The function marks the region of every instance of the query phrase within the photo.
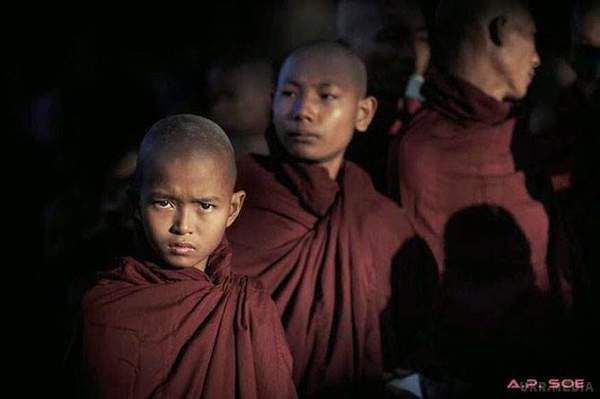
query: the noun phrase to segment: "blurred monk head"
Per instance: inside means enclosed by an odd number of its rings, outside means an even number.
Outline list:
[[[536,26],[526,3],[521,0],[441,0],[436,13],[436,28],[435,53],[439,61],[453,74],[477,87],[490,96],[500,101],[524,97],[540,62],[535,43]]]

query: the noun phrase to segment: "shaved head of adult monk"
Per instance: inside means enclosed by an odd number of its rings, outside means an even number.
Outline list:
[[[193,267],[204,270],[209,256],[217,247],[223,238],[225,229],[232,224],[239,214],[245,195],[243,191],[234,192],[236,169],[234,151],[226,135],[218,125],[207,119],[193,115],[174,115],[161,120],[150,129],[141,143],[134,185],[138,198],[137,217],[141,220],[148,243],[158,257],[172,267]]]
[[[441,0],[436,13],[436,26],[435,30],[437,39],[435,50],[440,57],[437,62],[442,64],[454,75],[472,84],[490,96],[500,101],[523,98],[533,78],[535,69],[541,63],[536,48],[535,42],[536,26],[525,1],[519,0]]]
[[[363,62],[352,51],[340,44],[333,42],[317,42],[296,49],[286,59],[280,71],[273,106],[273,120],[278,139],[288,154],[297,159],[321,165],[327,170],[331,178],[335,179],[342,163],[346,149],[355,130],[362,132],[366,131],[374,115],[377,105],[375,98],[366,95],[367,85],[367,73]]]

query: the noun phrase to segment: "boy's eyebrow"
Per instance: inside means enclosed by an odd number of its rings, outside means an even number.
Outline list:
[[[150,197],[157,197],[169,199],[179,199],[179,197],[175,195],[169,193],[165,191],[158,190],[154,190],[150,192]],[[193,198],[192,198],[191,202],[220,202],[221,198],[217,196],[205,196],[207,197]]]
[[[159,190],[153,190],[151,191],[150,192],[150,196],[153,197],[159,197],[170,198],[170,199],[175,197],[171,194],[165,191]]]

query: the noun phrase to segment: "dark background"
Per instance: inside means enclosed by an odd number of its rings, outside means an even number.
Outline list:
[[[47,394],[57,388],[56,378],[67,343],[57,308],[62,305],[64,274],[59,264],[46,262],[42,249],[44,244],[43,214],[49,203],[73,187],[92,190],[101,186],[106,167],[127,148],[134,148],[150,126],[160,118],[197,104],[200,113],[202,100],[197,97],[202,88],[204,72],[211,60],[228,48],[234,51],[248,51],[270,58],[276,63],[290,48],[306,39],[335,38],[335,1],[242,1],[222,0],[215,2],[198,2],[193,6],[164,3],[139,5],[135,8],[101,3],[58,8],[29,4],[5,12],[2,19],[4,94],[3,107],[6,112],[4,157],[5,231],[9,237],[5,251],[4,284],[10,316],[5,328],[11,333],[4,343],[16,355],[9,368],[20,378],[13,381],[22,394]],[[569,51],[569,0],[535,2],[541,60]],[[531,90],[533,96],[544,94],[542,69]],[[431,16],[436,0],[423,1],[425,14]],[[301,12],[302,4],[313,4],[313,14]],[[83,268],[96,254],[90,253],[80,259]]]

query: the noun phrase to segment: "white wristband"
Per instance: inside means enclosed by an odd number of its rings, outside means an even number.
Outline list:
[[[407,83],[405,91],[405,97],[409,98],[413,98],[418,100],[422,102],[426,99],[421,95],[421,88],[425,82],[424,77],[418,74],[414,74],[410,76],[410,77]]]

